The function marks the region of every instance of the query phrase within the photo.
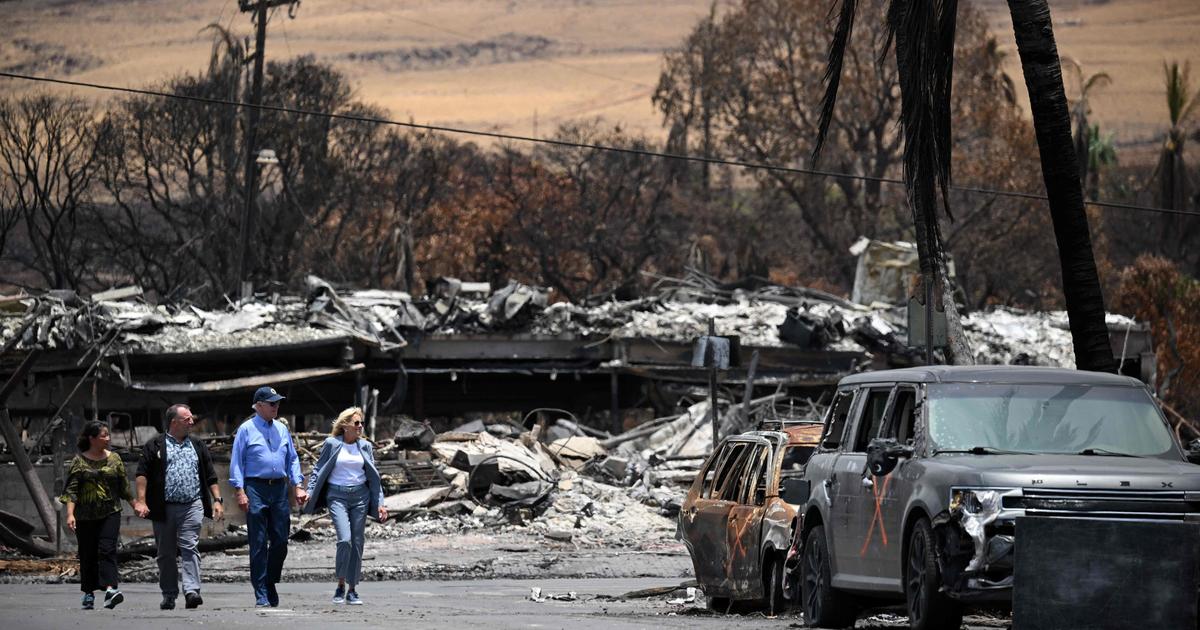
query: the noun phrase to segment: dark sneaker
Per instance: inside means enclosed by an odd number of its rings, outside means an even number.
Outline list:
[[[118,605],[123,602],[124,598],[123,594],[118,589],[108,589],[105,594],[104,607],[108,609],[113,609]]]
[[[356,591],[352,590],[346,594],[346,604],[351,605],[362,605],[363,603]]]
[[[263,608],[270,607],[269,601],[265,600],[257,600],[255,604],[256,609],[257,608]]]
[[[332,599],[332,603],[337,604],[341,604],[345,603],[346,599],[346,594],[344,586],[338,586],[336,589]]]
[[[175,607],[176,597],[164,596],[160,604],[160,610],[173,610]]]
[[[267,596],[270,607],[278,607],[279,603],[279,597],[275,583],[267,583]]]
[[[83,610],[93,610],[95,602],[95,597],[93,593],[89,592],[83,594],[81,601],[81,606]]]
[[[185,595],[185,608],[189,609],[193,609],[203,604],[203,600],[198,592],[187,592]]]

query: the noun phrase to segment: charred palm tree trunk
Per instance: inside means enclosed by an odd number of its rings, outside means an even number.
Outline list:
[[[904,135],[904,170],[909,203],[913,218],[922,280],[920,299],[926,304],[926,329],[923,333],[929,343],[933,313],[940,302],[947,324],[946,360],[952,364],[972,364],[974,360],[964,333],[948,276],[943,241],[937,212],[939,185],[947,217],[951,216],[948,194],[951,173],[950,152],[952,139],[950,107],[957,8],[957,0],[919,0],[911,3],[893,2],[889,11],[889,24],[895,37],[895,49],[902,101],[901,124]],[[930,351],[925,360],[934,363]]]
[[[1105,309],[1091,242],[1088,220],[1084,207],[1078,160],[1071,136],[1071,122],[1047,0],[1008,0],[1024,75],[1029,94],[1045,185],[1061,264],[1063,288],[1078,369],[1116,372],[1105,319]]]

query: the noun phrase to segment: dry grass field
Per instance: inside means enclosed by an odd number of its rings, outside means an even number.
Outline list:
[[[361,99],[386,107],[395,117],[436,124],[544,135],[561,122],[598,116],[629,129],[660,136],[659,120],[648,98],[660,72],[662,51],[677,45],[709,7],[710,0],[304,0],[294,21],[281,12],[272,18],[267,53],[273,60],[307,53],[337,65],[352,77]],[[0,69],[110,84],[144,86],[183,72],[200,72],[207,63],[211,38],[201,30],[209,23],[221,23],[243,37],[253,33],[249,18],[237,12],[237,0],[0,0]],[[1093,96],[1094,120],[1117,134],[1122,147],[1151,147],[1166,121],[1161,64],[1166,59],[1192,60],[1200,87],[1200,0],[1052,0],[1061,52],[1079,61],[1087,72],[1107,71],[1115,82]],[[1010,51],[1011,74],[1021,84],[1005,0],[980,0],[997,35]],[[30,90],[30,85],[0,78],[0,90],[9,93]]]

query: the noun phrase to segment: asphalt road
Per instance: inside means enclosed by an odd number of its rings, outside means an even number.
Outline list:
[[[77,627],[92,630],[128,630],[138,628],[169,628],[194,625],[233,630],[237,629],[372,628],[418,627],[423,628],[567,628],[574,630],[625,628],[727,628],[731,622],[745,628],[794,628],[802,626],[802,617],[793,613],[769,620],[759,612],[731,617],[704,611],[703,602],[671,604],[668,596],[618,601],[614,598],[631,591],[679,584],[662,578],[597,578],[583,579],[432,581],[382,581],[360,584],[364,606],[332,605],[332,583],[281,583],[281,607],[273,609],[255,609],[249,584],[243,583],[206,584],[203,589],[204,605],[195,610],[178,609],[159,611],[160,596],[155,585],[142,583],[123,585],[126,601],[114,610],[80,611],[77,584],[10,584],[0,586],[0,626],[13,630],[59,629]],[[877,629],[905,627],[902,620],[883,618],[861,619],[856,627]],[[576,593],[576,601],[529,601],[532,587],[540,587],[543,596]],[[994,629],[1008,624],[992,623],[985,625]]]

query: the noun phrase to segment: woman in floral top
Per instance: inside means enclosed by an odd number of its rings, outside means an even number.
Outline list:
[[[131,492],[124,464],[119,455],[108,450],[110,431],[104,423],[93,421],[85,425],[77,441],[78,455],[71,461],[64,493],[60,500],[67,505],[66,525],[77,535],[83,609],[93,609],[95,600],[94,591],[101,587],[105,588],[104,607],[111,609],[123,601],[123,595],[118,589],[117,552],[122,498],[133,504],[134,498]]]

